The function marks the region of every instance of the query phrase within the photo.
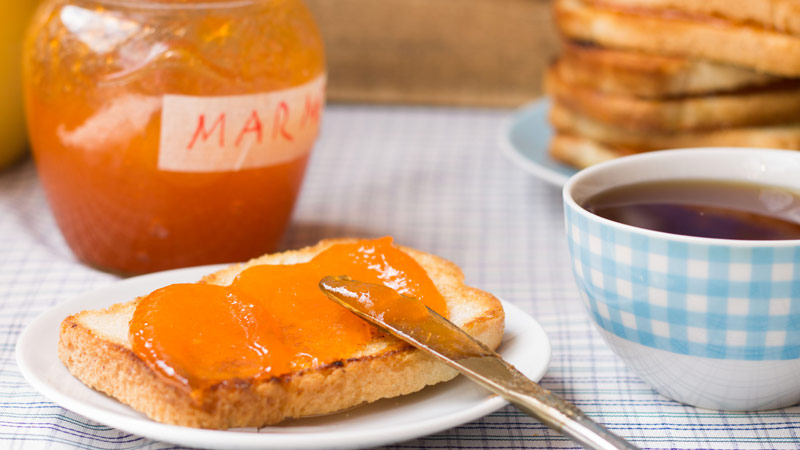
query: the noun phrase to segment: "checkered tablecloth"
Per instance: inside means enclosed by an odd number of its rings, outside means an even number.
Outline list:
[[[468,283],[489,291],[531,313],[546,329],[554,346],[551,365],[541,384],[580,406],[586,413],[645,449],[800,449],[800,407],[757,413],[726,413],[692,408],[658,396],[610,352],[586,316],[572,277],[564,233],[560,190],[528,175],[501,156],[497,137],[510,111],[330,105],[291,227],[282,245],[285,249],[305,245],[327,237],[392,235],[400,243],[442,255],[463,267]],[[163,449],[175,446],[152,441],[92,422],[49,402],[23,380],[14,360],[14,344],[24,327],[50,306],[116,280],[114,276],[92,270],[75,261],[63,241],[50,214],[31,161],[0,173],[0,448]],[[512,407],[507,407],[480,420],[418,440],[398,443],[391,448],[445,449],[577,448]]]

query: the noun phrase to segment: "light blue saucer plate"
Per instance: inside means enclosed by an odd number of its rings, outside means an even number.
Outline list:
[[[516,165],[547,182],[559,187],[563,186],[569,177],[577,171],[552,159],[548,154],[548,148],[552,133],[547,117],[549,109],[549,100],[542,98],[526,105],[518,110],[501,130],[500,141],[504,154]]]

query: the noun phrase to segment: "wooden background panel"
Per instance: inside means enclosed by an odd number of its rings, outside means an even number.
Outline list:
[[[558,51],[558,41],[548,0],[306,0],[317,20],[326,43],[329,73],[329,101],[384,102],[488,106],[518,106],[541,94],[542,74],[545,67]]]

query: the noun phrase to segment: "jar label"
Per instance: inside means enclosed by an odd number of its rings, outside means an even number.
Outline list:
[[[320,120],[324,106],[325,76],[321,76],[309,82],[293,88],[266,93],[230,96],[215,96],[211,97],[164,94],[163,101],[158,168],[165,171],[198,172],[234,171],[249,168],[259,168],[289,161],[309,152],[318,134]]]

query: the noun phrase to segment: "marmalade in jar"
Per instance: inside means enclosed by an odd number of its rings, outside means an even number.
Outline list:
[[[184,266],[242,260],[273,250],[285,230],[303,178],[309,154],[318,132],[324,100],[325,77],[323,47],[312,17],[300,0],[49,0],[40,7],[28,33],[24,50],[24,91],[29,132],[38,171],[58,225],[74,253],[89,265],[124,273],[139,273]]]

